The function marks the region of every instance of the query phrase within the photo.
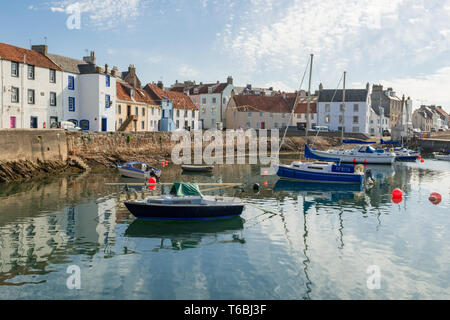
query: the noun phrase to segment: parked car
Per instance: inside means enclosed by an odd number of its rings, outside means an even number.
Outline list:
[[[436,128],[432,127],[434,128],[431,128],[431,132],[436,132]]]
[[[62,121],[59,123],[59,127],[68,131],[80,131],[81,129],[80,127],[76,126],[73,122],[67,121]]]
[[[313,126],[312,130],[317,131],[328,132],[330,131],[328,127],[326,126]]]

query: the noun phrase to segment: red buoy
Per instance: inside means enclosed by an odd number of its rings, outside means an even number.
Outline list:
[[[357,162],[355,157],[353,160],[353,163],[356,163]]]
[[[157,182],[155,178],[154,177],[150,177],[152,178],[149,178],[148,183],[149,184],[148,188],[152,191],[154,191],[156,188],[156,184]]]
[[[424,163],[425,162],[423,158],[421,158],[421,163]]]
[[[165,162],[162,162],[162,167],[165,167]]]
[[[168,165],[168,161],[166,159],[165,163],[166,167]]]
[[[392,199],[393,203],[397,204],[401,203],[403,199],[401,198],[403,197],[397,198],[393,197]]]
[[[395,198],[402,198],[403,196],[403,191],[397,188],[398,189],[394,189],[392,192],[392,197]]]
[[[431,194],[429,198],[429,201],[435,205],[437,205],[442,201],[442,197],[439,193],[435,192],[431,193]]]

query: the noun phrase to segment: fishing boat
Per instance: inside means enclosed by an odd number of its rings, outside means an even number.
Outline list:
[[[331,161],[335,161],[345,163],[373,164],[391,164],[395,161],[396,153],[378,149],[377,150],[370,146],[366,145],[357,145],[354,149],[350,150],[336,150],[320,151],[315,149],[311,149],[308,145],[305,145],[305,157],[311,159],[323,160],[328,159],[334,159]]]
[[[213,171],[214,167],[215,166],[204,166],[186,165],[182,165],[181,167],[183,171],[188,172],[209,172]]]
[[[137,218],[164,220],[173,220],[184,221],[213,219],[235,217],[241,215],[245,204],[237,198],[214,196],[206,196],[201,194],[197,184],[189,183],[174,183],[172,187],[169,195],[165,195],[153,197],[148,197],[143,200],[137,201],[126,201],[124,203],[128,210]]]
[[[122,165],[117,162],[117,167],[122,176],[130,178],[141,179],[147,179],[151,177],[159,178],[161,174],[161,170],[151,166],[146,163],[142,162],[127,162]]]

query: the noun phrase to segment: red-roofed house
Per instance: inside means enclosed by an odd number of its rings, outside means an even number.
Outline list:
[[[187,94],[181,92],[165,90],[161,81],[156,84],[148,84],[143,88],[149,95],[154,100],[162,107],[163,111],[161,121],[164,121],[165,125],[160,128],[161,131],[172,131],[176,127],[175,129],[186,129],[197,130],[202,128],[199,125],[199,112],[198,108]]]
[[[306,123],[307,102],[306,97],[299,96],[293,117],[290,119],[294,103],[296,99],[294,94],[289,97],[285,95],[268,96],[260,95],[234,95],[230,101],[227,107],[226,113],[227,129],[246,129],[250,128],[257,129],[279,129],[288,126],[297,126],[297,123]],[[317,117],[317,97],[313,96],[310,102],[310,115],[312,125],[315,125]]]
[[[44,55],[37,52],[3,43],[0,43],[0,109],[1,115],[0,128],[49,128],[52,122],[58,122],[62,117],[62,86],[61,81],[62,75],[61,68]]]

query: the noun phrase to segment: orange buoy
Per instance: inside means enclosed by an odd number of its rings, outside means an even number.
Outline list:
[[[437,205],[442,201],[442,197],[439,193],[435,192],[431,193],[431,194],[429,198],[429,201],[434,204]]]
[[[269,183],[266,181],[264,181],[264,185],[267,185]]]

